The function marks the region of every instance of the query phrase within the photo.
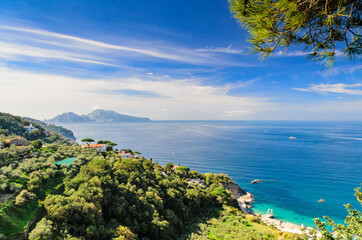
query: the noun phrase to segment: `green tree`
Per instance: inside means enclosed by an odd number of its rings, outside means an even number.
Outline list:
[[[38,150],[39,149],[41,148],[43,144],[41,140],[35,140],[31,142],[31,144],[34,148]]]
[[[115,231],[115,233],[116,237],[112,239],[117,240],[136,240],[138,239],[136,234],[133,233],[128,227],[120,225]]]
[[[106,146],[106,151],[109,152],[107,151],[112,151],[113,149],[113,147],[109,145]]]
[[[44,135],[44,133],[38,130],[33,130],[33,131],[28,133],[28,132],[25,134],[23,135],[29,140],[35,140],[43,137]]]
[[[171,173],[172,169],[174,166],[175,165],[171,162],[168,162],[165,168],[165,172],[168,174],[170,174]]]
[[[285,0],[229,0],[230,8],[234,16],[241,25],[248,30],[249,35],[248,40],[252,45],[251,49],[253,53],[260,53],[262,60],[272,55],[275,49],[279,47],[286,49],[293,44],[300,44],[311,52],[308,56],[312,61],[322,60],[326,67],[332,68],[338,49],[343,46],[342,54],[350,60],[361,54],[362,49],[361,46],[361,20],[362,2],[359,0],[301,0],[297,1]]]
[[[188,176],[190,170],[191,169],[185,166],[181,166],[177,168],[176,172],[183,174],[186,176]]]
[[[31,192],[37,192],[39,190],[43,183],[43,176],[40,171],[34,171],[30,174],[30,178],[27,184],[27,189]]]
[[[24,205],[35,197],[35,194],[31,193],[24,189],[24,191],[23,189],[17,197],[16,197],[15,201],[15,205],[21,206]]]
[[[91,138],[85,138],[81,140],[83,142],[88,145],[88,149],[90,145],[93,141],[94,142],[96,141]]]
[[[53,229],[53,222],[44,218],[37,223],[35,229],[30,232],[29,236],[29,240],[55,239],[54,238]]]
[[[109,141],[104,141],[105,144],[107,144],[106,151],[113,151],[113,147],[116,146],[117,146],[117,144]]]

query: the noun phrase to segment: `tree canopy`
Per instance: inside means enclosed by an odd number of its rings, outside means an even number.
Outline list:
[[[230,8],[233,15],[242,26],[247,29],[249,34],[248,40],[252,45],[251,49],[253,53],[260,53],[262,60],[272,55],[275,49],[280,48],[288,49],[291,45],[300,44],[309,52],[307,56],[314,61],[322,60],[326,67],[332,68],[336,54],[342,55],[351,60],[362,53],[361,44],[361,27],[362,23],[361,18],[362,2],[359,0],[297,0],[293,1],[289,0],[229,0]]]
[[[88,146],[89,148],[90,143],[95,142],[95,140],[91,138],[85,138],[81,140],[81,141],[86,143]]]

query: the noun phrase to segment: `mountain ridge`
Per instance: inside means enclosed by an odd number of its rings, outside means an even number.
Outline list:
[[[86,115],[78,115],[72,112],[68,112],[60,114],[51,119],[47,120],[45,120],[46,122],[55,123],[69,123],[92,122],[146,122],[151,121],[149,118],[137,117],[122,114],[109,110],[97,109]]]

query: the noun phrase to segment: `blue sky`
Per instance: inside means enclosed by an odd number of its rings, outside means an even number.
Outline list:
[[[70,111],[80,114],[85,114],[97,108],[114,110],[124,114],[149,117],[155,120],[362,120],[362,66],[360,60],[349,62],[339,56],[332,71],[323,71],[320,63],[308,62],[300,48],[289,49],[287,53],[278,50],[269,61],[260,62],[257,55],[248,54],[245,30],[241,28],[231,16],[227,2],[218,0],[178,1],[151,0],[127,1],[61,0],[15,1],[0,1],[0,111],[42,119],[49,118],[61,113]]]

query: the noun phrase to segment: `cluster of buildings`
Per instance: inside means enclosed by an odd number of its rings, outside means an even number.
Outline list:
[[[9,146],[14,145],[18,147],[19,146],[26,146],[28,145],[28,141],[24,138],[20,137],[13,137],[15,138],[5,140],[4,142],[0,142],[0,149],[4,148],[7,144]],[[36,130],[40,130],[31,124],[28,126],[24,126],[24,127],[28,133],[29,131],[29,133]]]
[[[106,150],[107,144],[84,144],[83,143],[82,148],[89,149],[94,149],[98,151],[99,152],[106,152]],[[134,157],[136,158],[139,156],[136,156],[133,154],[129,152],[127,152],[123,150],[117,154],[120,154],[118,155],[124,158],[130,158]]]
[[[14,138],[3,141],[5,142],[0,142],[0,149],[5,147],[5,145],[11,146],[9,145],[22,146],[27,146],[28,144],[27,140],[21,137],[14,137]]]

